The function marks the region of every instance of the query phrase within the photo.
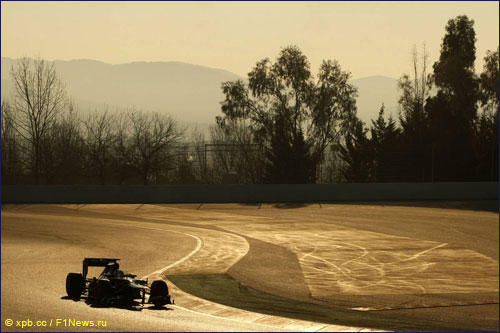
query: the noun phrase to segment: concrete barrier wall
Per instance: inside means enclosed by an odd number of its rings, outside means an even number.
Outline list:
[[[490,200],[499,198],[498,182],[473,182],[463,183],[452,182],[448,183],[390,183],[368,184],[303,184],[271,185],[182,185],[160,186],[1,186],[1,203],[236,203],[291,202],[326,202],[349,201],[401,201],[424,200]]]

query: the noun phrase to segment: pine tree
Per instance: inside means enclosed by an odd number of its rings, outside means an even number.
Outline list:
[[[371,181],[373,164],[373,152],[370,141],[367,137],[367,129],[365,129],[362,121],[357,118],[353,121],[352,129],[347,133],[344,145],[340,145],[339,148],[340,155],[346,164],[342,169],[342,173],[347,182],[358,183],[368,182]]]
[[[292,147],[290,143],[290,135],[287,131],[282,118],[277,118],[275,121],[273,133],[271,140],[270,145],[266,150],[265,156],[266,160],[265,165],[265,172],[264,181],[267,183],[273,183],[277,184],[284,183],[288,183],[291,177]]]
[[[397,128],[396,123],[392,117],[391,117],[386,121],[384,117],[385,106],[382,104],[377,120],[372,120],[371,133],[371,146],[373,149],[373,155],[374,161],[372,174],[374,182],[387,182],[400,180],[400,174],[401,170],[400,163],[402,157],[401,154],[399,138],[400,138],[400,130]]]

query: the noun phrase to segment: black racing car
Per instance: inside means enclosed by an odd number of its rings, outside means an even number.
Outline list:
[[[138,299],[144,306],[146,295],[149,294],[148,303],[151,303],[158,307],[174,303],[169,294],[167,284],[162,280],[154,280],[149,288],[147,280],[137,279],[135,274],[125,274],[119,267],[118,258],[85,258],[83,261],[83,268],[82,273],[68,273],[66,280],[66,287],[67,295],[73,299],[79,299],[83,296],[86,296],[87,302],[94,306],[103,306],[130,307],[137,303]],[[87,278],[88,267],[104,267],[103,271],[98,278]]]

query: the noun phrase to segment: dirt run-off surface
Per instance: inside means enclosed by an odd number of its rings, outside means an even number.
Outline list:
[[[499,213],[451,203],[433,203],[433,208],[417,203],[413,205],[367,204],[256,205],[222,204],[182,205],[2,205],[1,239],[2,243],[1,299],[2,331],[27,329],[5,326],[5,320],[44,320],[62,318],[108,321],[107,331],[275,331],[280,330],[319,331],[356,330],[363,328],[404,331],[497,331],[499,322],[498,291]],[[123,269],[139,276],[167,277],[178,286],[172,292],[177,304],[172,311],[134,311],[119,309],[94,309],[83,303],[63,299],[65,275],[71,271],[80,272],[82,257],[120,257]],[[70,327],[51,327],[46,330],[76,330]]]

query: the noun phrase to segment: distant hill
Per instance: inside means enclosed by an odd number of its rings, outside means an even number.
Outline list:
[[[204,127],[214,121],[215,116],[220,114],[220,103],[223,97],[220,87],[222,82],[239,79],[242,77],[228,71],[179,62],[137,62],[115,65],[93,60],[81,60],[61,61],[55,60],[55,65],[58,73],[66,85],[69,95],[73,97],[82,112],[96,108],[101,109],[106,105],[112,109],[119,108],[135,107],[139,109],[166,112],[183,123],[196,123]],[[359,96],[357,101],[359,117],[368,124],[376,116],[383,101],[386,106],[386,111],[395,113],[397,102],[397,80],[381,76],[374,76],[352,80],[359,90]],[[14,59],[1,57],[1,97],[7,99],[13,86],[10,77],[10,68],[15,63]]]
[[[220,87],[222,82],[236,79],[240,77],[227,71],[177,62],[139,62],[117,65],[112,65],[97,61],[89,60],[73,60],[71,61],[54,61],[57,71],[61,78],[66,84],[68,93],[73,97],[82,108],[101,108],[105,105],[121,108],[134,106],[141,109],[167,112],[177,119],[187,122],[211,122],[219,111],[219,103],[223,97]],[[5,79],[9,79],[10,69],[14,61],[7,58],[2,58],[1,66],[2,70],[2,86]]]

